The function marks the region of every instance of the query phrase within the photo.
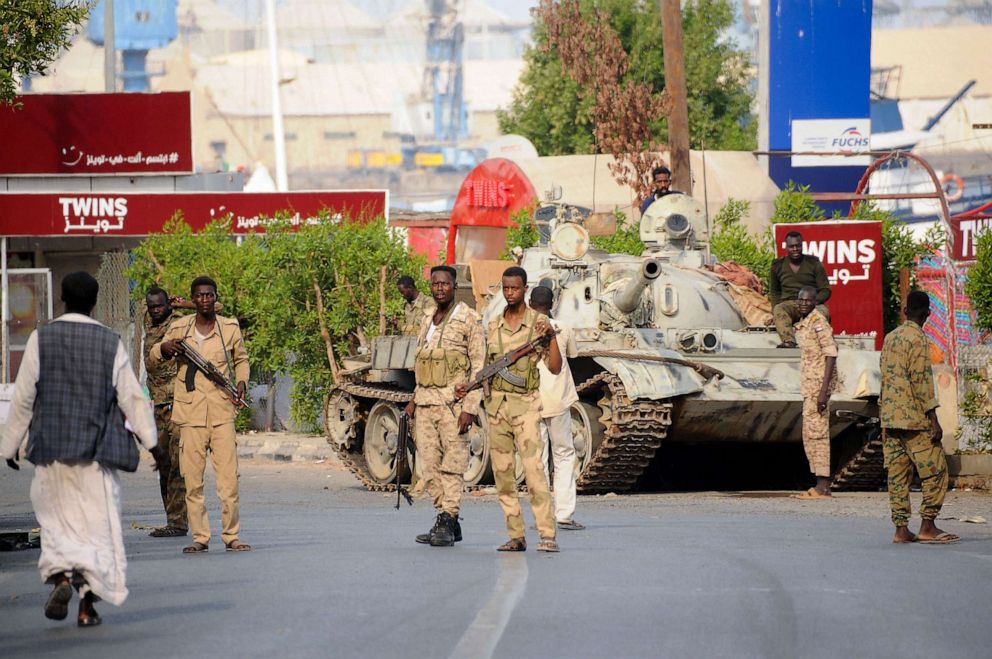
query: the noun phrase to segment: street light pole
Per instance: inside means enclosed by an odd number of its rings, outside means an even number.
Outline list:
[[[679,0],[659,0],[662,25],[665,86],[672,103],[672,108],[668,119],[669,137],[673,189],[690,194],[692,186],[689,153],[689,134],[687,100],[687,88],[685,74],[682,23],[682,15]]]
[[[273,125],[273,140],[275,153],[276,187],[278,191],[287,191],[288,185],[283,119],[280,94],[280,80],[275,13],[275,0],[265,0],[270,59],[272,119]]]
[[[114,5],[113,0],[104,0],[103,24],[104,28],[104,65],[105,91],[111,93],[116,91],[116,57],[115,34]]]

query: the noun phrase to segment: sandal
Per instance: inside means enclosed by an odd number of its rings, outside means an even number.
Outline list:
[[[72,587],[68,579],[61,581],[55,586],[46,603],[44,611],[47,618],[54,620],[62,620],[66,618],[68,614],[68,604],[72,597]]]
[[[194,542],[193,544],[183,548],[182,553],[187,554],[204,553],[208,551],[208,545],[198,542]]]
[[[526,542],[524,538],[513,538],[497,548],[497,551],[502,552],[521,552],[526,551]]]
[[[150,532],[148,536],[155,537],[175,537],[186,536],[188,532],[188,529],[183,529],[169,525],[163,527],[157,528]]]
[[[236,539],[230,542],[225,544],[226,551],[231,552],[242,552],[251,551],[251,546],[247,544],[243,543],[240,540]]]
[[[537,551],[542,552],[556,553],[560,551],[558,546],[556,540],[552,539],[541,539],[537,547]]]

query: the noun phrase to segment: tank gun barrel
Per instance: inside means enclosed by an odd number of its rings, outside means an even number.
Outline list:
[[[661,273],[662,269],[660,261],[655,259],[648,259],[642,264],[641,271],[616,293],[613,302],[616,307],[624,313],[631,313],[638,307],[642,293]]]

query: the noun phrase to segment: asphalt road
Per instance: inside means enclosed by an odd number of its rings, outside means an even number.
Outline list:
[[[208,555],[184,556],[179,551],[189,538],[153,539],[137,526],[163,523],[154,475],[144,463],[138,474],[123,476],[125,541],[129,559],[128,582],[131,594],[123,606],[98,605],[104,626],[80,630],[74,625],[75,601],[65,622],[48,621],[41,612],[50,587],[41,584],[36,568],[38,550],[0,553],[0,657],[167,657],[209,655],[224,657],[777,657],[989,657],[992,647],[989,596],[992,579],[992,527],[944,519],[938,524],[965,539],[951,546],[892,546],[885,494],[843,494],[831,502],[802,502],[775,495],[724,493],[580,497],[576,517],[589,526],[584,532],[559,532],[561,554],[497,554],[493,549],[504,540],[502,517],[494,496],[467,497],[463,511],[465,540],[453,549],[415,545],[413,535],[428,529],[434,516],[427,501],[395,511],[392,497],[367,492],[332,463],[310,465],[242,464],[242,537],[256,549],[248,554],[225,553],[216,535]],[[33,525],[28,498],[30,466],[19,473],[0,471],[0,529]],[[944,513],[956,517],[980,515],[992,521],[992,496],[952,491]],[[215,530],[220,517],[210,481],[208,500]]]

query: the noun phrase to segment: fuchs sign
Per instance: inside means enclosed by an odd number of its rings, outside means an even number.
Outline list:
[[[166,92],[151,94],[128,93],[84,94],[31,94],[18,97],[19,109],[0,105],[0,176],[191,173],[193,169],[190,100],[189,92]]]
[[[103,194],[51,193],[37,194],[0,194],[0,236],[141,236],[161,231],[164,224],[177,212],[181,212],[186,222],[194,229],[200,229],[209,222],[230,215],[232,233],[241,234],[263,231],[267,219],[280,212],[289,211],[291,223],[298,225],[314,219],[325,209],[333,216],[343,217],[365,222],[386,214],[389,192],[382,190],[349,190],[341,191],[261,193],[216,192],[128,194],[117,193]]]
[[[803,235],[803,253],[818,257],[824,265],[831,287],[831,296],[827,303],[831,316],[831,324],[836,334],[876,333],[876,346],[880,349],[884,333],[882,295],[882,238],[880,222],[853,221],[822,221],[824,222],[774,225],[777,256],[785,256],[785,235],[791,231],[798,231]]]

